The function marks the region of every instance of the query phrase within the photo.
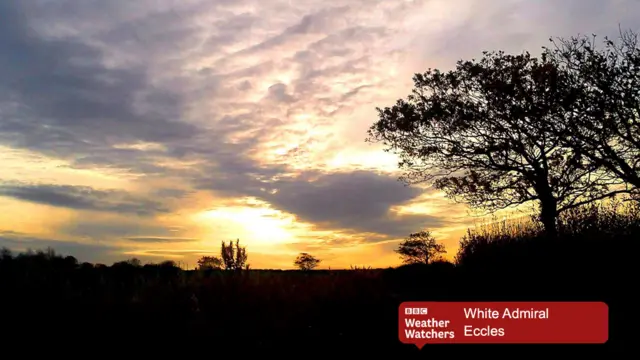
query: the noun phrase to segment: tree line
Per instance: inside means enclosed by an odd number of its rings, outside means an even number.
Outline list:
[[[395,251],[399,254],[402,259],[404,264],[426,264],[436,261],[443,261],[441,255],[446,253],[444,245],[438,243],[428,230],[419,232],[410,234],[407,238],[403,240]],[[221,247],[221,256],[203,256],[198,260],[197,265],[198,270],[247,270],[251,267],[247,263],[248,257],[245,246],[240,246],[239,239],[234,243],[230,241],[227,245],[223,240]],[[301,252],[295,259],[293,263],[296,268],[303,271],[309,271],[315,269],[323,261],[312,254],[305,252]]]
[[[197,264],[198,270],[233,270],[238,271],[245,270],[249,270],[250,266],[247,262],[248,258],[246,247],[240,245],[239,239],[234,243],[230,241],[227,245],[223,240],[221,247],[220,257],[214,256],[203,256],[198,260]],[[321,260],[309,253],[303,252],[298,255],[294,261],[294,265],[299,269],[305,271],[314,269],[320,264]]]

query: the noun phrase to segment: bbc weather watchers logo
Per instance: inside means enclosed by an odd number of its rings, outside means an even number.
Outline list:
[[[404,311],[405,315],[427,315],[428,313],[428,308],[416,308],[407,307]]]

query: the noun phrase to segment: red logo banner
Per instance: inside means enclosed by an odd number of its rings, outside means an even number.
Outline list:
[[[603,302],[403,302],[399,308],[399,340],[407,344],[414,344],[420,348],[427,344],[446,343],[475,343],[568,344],[605,343],[608,339],[608,306]]]

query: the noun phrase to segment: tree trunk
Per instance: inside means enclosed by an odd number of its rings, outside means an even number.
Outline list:
[[[555,239],[557,236],[557,232],[556,221],[558,216],[557,207],[557,201],[553,195],[540,196],[541,208],[540,219],[544,227],[545,235],[550,239]]]

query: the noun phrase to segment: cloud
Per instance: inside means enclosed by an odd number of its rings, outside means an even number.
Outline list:
[[[597,34],[599,38],[606,36],[615,38],[618,34],[618,27],[640,30],[640,20],[635,15],[640,9],[640,3],[633,0],[607,1],[591,0],[570,0],[559,2],[551,0],[543,0],[533,3],[526,1],[497,1],[489,3],[464,0],[454,8],[442,6],[442,2],[436,1],[432,2],[434,11],[426,15],[427,20],[418,29],[422,36],[415,38],[412,46],[418,49],[414,61],[418,64],[429,63],[429,67],[452,68],[459,59],[478,58],[483,50],[503,50],[507,52],[519,53],[526,50],[534,54],[540,51],[542,46],[547,46],[549,37],[568,37],[581,34],[586,35]]]
[[[43,250],[49,247],[53,248],[57,253],[66,256],[74,256],[81,262],[103,263],[110,264],[114,262],[123,260],[127,258],[123,253],[123,248],[103,244],[93,243],[83,243],[58,239],[43,238],[29,235],[30,234],[0,232],[0,248],[5,247],[15,252],[23,252],[29,249],[34,250]]]
[[[405,203],[424,193],[424,189],[405,186],[391,176],[367,171],[357,171],[345,173],[332,173],[277,181],[270,184],[270,190],[277,190],[274,193],[267,191],[255,195],[270,203],[276,208],[296,215],[298,219],[316,225],[320,228],[379,234],[395,237],[401,237],[421,229],[445,226],[448,222],[446,215],[440,216],[414,214],[410,215],[395,215],[390,211],[392,206]],[[371,241],[376,241],[376,237],[371,237]]]
[[[372,81],[363,82],[379,54],[367,49],[392,33],[384,29],[385,18],[369,18],[358,1],[350,3],[313,1],[303,6],[286,1],[273,3],[267,8],[253,1],[211,3],[198,0],[177,5],[161,2],[149,8],[145,2],[133,8],[126,2],[95,3],[92,8],[74,1],[41,4],[9,1],[2,4],[2,10],[12,20],[2,23],[0,31],[0,77],[4,80],[0,86],[0,142],[68,160],[71,168],[124,170],[149,177],[171,176],[219,183],[220,190],[239,195],[254,187],[256,177],[267,177],[290,170],[291,157],[264,159],[270,149],[292,143],[297,144],[295,163],[309,163],[310,147],[332,137],[326,132],[314,135],[308,131],[331,125],[326,105],[345,108],[359,90],[372,86]],[[359,78],[344,82],[345,91],[331,92],[331,87],[342,74]],[[175,168],[166,164],[198,162],[203,168]],[[312,126],[307,126],[308,119],[296,119],[295,115],[306,112],[313,117]],[[383,6],[384,2],[367,2],[370,7]],[[135,146],[140,143],[155,144],[147,147]],[[357,21],[355,26],[349,23],[349,17]]]
[[[14,182],[0,184],[0,195],[30,202],[73,209],[136,214],[144,216],[169,212],[167,208],[163,207],[159,202],[134,196],[122,190],[97,190],[87,186],[54,185],[48,184],[27,184]]]
[[[150,159],[161,154],[161,150],[144,151],[118,148],[119,144],[140,141],[165,144],[186,141],[198,132],[196,127],[180,121],[182,95],[167,88],[154,87],[144,67],[137,65],[126,66],[108,65],[105,52],[79,36],[45,36],[31,26],[34,20],[28,16],[32,4],[9,1],[0,3],[0,10],[7,18],[0,25],[0,79],[0,104],[3,109],[0,113],[0,142],[16,148],[24,148],[72,161],[79,167],[94,165],[109,166],[152,173],[157,170]]]
[[[113,243],[117,240],[123,239],[136,242],[135,238],[141,241],[149,241],[152,239],[163,239],[166,241],[173,238],[177,238],[179,242],[184,242],[185,239],[191,237],[185,235],[186,228],[178,228],[158,223],[152,218],[143,219],[113,214],[104,218],[88,217],[82,217],[66,223],[58,228],[57,231],[65,235],[109,243]]]

